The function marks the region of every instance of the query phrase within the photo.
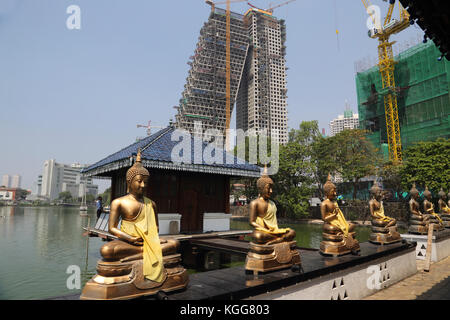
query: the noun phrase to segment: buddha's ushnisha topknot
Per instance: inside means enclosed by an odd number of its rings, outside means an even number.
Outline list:
[[[257,188],[260,194],[262,193],[264,189],[267,184],[272,184],[274,183],[272,179],[268,176],[267,171],[267,167],[265,164],[264,170],[262,175],[257,181]]]
[[[331,181],[331,175],[329,172],[326,183],[324,184],[323,189],[326,195],[328,195],[331,190],[336,188],[336,187]]]
[[[128,185],[132,182],[133,178],[138,175],[149,176],[149,172],[146,168],[142,166],[141,159],[141,151],[139,147],[138,152],[136,157],[136,161],[133,166],[129,168],[126,174],[126,181]]]
[[[417,190],[416,186],[414,182],[410,191],[410,195],[418,195],[419,193],[418,188]]]

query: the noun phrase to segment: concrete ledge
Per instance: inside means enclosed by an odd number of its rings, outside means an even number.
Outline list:
[[[180,230],[180,225],[181,215],[177,213],[158,213],[159,227],[159,234],[162,235],[175,234],[179,234]],[[176,230],[171,230],[170,226],[171,222],[176,222],[177,226]]]
[[[339,299],[343,300],[354,299],[361,299],[416,273],[417,269],[415,255],[415,244],[405,241],[383,246],[372,244],[368,242],[361,243],[361,256],[346,255],[339,257],[324,257],[315,249],[299,248],[303,271],[287,269],[255,275],[251,274],[246,274],[243,266],[209,271],[190,275],[190,283],[185,291],[171,295],[171,299],[180,300],[200,300],[219,299],[223,300],[236,299],[320,299],[324,300]]]
[[[435,232],[433,236],[432,241],[431,261],[436,262],[446,258],[446,257],[450,256],[450,230],[446,229],[446,230]],[[417,243],[416,248],[416,260],[426,260],[427,239],[427,235],[401,234],[402,238],[408,241]]]
[[[264,299],[277,300],[358,300],[371,295],[382,289],[386,288],[416,273],[417,269],[414,251],[410,251],[395,257],[387,257],[381,258],[353,267],[321,277],[310,280],[288,287],[253,297],[250,299],[266,300]]]
[[[221,213],[204,213],[203,216],[203,232],[220,231],[226,231],[230,230],[230,224],[231,214]]]

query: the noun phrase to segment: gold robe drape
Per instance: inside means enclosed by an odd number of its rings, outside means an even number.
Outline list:
[[[438,214],[434,212],[434,205],[435,204],[431,203],[431,209],[428,211],[431,211],[430,214],[437,218],[438,222],[439,220],[439,224],[443,224],[443,222],[439,215]]]
[[[262,227],[260,228],[255,228],[256,230],[276,235],[279,234],[283,234],[289,231],[291,229],[287,228],[278,228],[277,218],[276,217],[276,213],[277,209],[275,203],[272,202],[274,201],[269,200],[268,204],[268,208],[265,216],[262,218],[258,216],[256,219],[256,224],[257,224]],[[268,231],[263,228],[265,228],[269,229],[269,233]]]
[[[333,212],[336,216],[335,218],[328,222],[329,223],[334,226],[340,229],[343,233],[346,238],[348,236],[349,228],[349,224],[346,220],[344,216],[337,203],[338,202],[334,202],[335,208]]]
[[[146,279],[161,283],[165,276],[163,264],[162,251],[159,238],[153,207],[150,199],[144,197],[144,203],[138,215],[134,221],[130,221],[122,220],[121,231],[135,237],[141,237],[143,240],[143,273]]]
[[[380,209],[378,210],[374,210],[373,215],[374,218],[384,221],[384,222],[393,220],[393,218],[385,216],[384,211],[383,203],[381,201],[380,205]]]

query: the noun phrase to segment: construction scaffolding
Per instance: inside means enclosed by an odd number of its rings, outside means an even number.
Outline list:
[[[195,52],[188,63],[191,67],[188,74],[182,97],[179,102],[178,113],[175,117],[175,127],[194,133],[194,121],[201,121],[203,133],[209,129],[219,129],[225,139],[226,119],[226,10],[213,7],[208,20],[202,27]],[[230,93],[231,97],[230,106],[231,115],[242,76],[243,69],[249,46],[248,36],[243,24],[243,16],[232,12],[230,16]]]
[[[437,61],[441,54],[432,41],[415,46],[401,53],[395,57],[396,65],[394,75],[396,82],[396,94],[398,102],[398,111],[401,134],[401,144],[404,149],[417,141],[434,140],[439,137],[450,138],[450,98],[449,94],[450,78],[450,62],[444,59]],[[357,73],[356,80],[360,128],[370,131],[369,137],[372,142],[386,153],[388,140],[387,141],[384,98],[388,91],[382,88],[381,76],[378,67],[373,67],[366,71]]]
[[[288,138],[287,132],[286,73],[285,60],[286,48],[285,44],[286,38],[286,28],[284,20],[277,18],[260,10],[250,9],[245,15],[245,22],[250,42],[250,48],[244,68],[243,79],[238,95],[237,104],[237,116],[236,120],[237,128],[245,131],[253,129],[258,132],[265,131],[269,134],[276,128],[279,132],[280,143],[285,144]]]

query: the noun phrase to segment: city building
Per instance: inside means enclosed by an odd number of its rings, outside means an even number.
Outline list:
[[[427,43],[421,43],[395,56],[396,63],[394,74],[397,90],[398,113],[402,150],[416,142],[428,140],[434,140],[440,137],[450,138],[450,125],[449,121],[450,107],[449,85],[450,81],[450,60],[440,59],[441,53],[430,39]],[[367,70],[356,74],[356,82],[358,101],[358,107],[360,127],[369,131],[368,137],[376,147],[380,148],[388,159],[388,150],[384,102],[383,96],[385,92],[382,88],[381,76],[377,65]]]
[[[0,187],[0,201],[15,201],[17,189],[15,188],[4,187]]]
[[[226,115],[226,10],[216,8],[211,11],[208,21],[202,27],[195,52],[188,63],[191,67],[187,79],[178,107],[178,112],[175,117],[175,128],[184,129],[194,134],[194,122],[201,122],[203,134],[207,129],[218,129],[225,138]],[[230,111],[231,115],[241,79],[244,64],[248,48],[248,38],[243,25],[243,15],[231,13],[231,30],[230,61],[231,65],[230,78],[230,92],[231,98]]]
[[[231,24],[230,43],[230,93],[231,97],[230,118],[236,102],[236,127],[246,132],[253,129],[257,132],[269,132],[278,129],[280,143],[287,143],[288,138],[287,127],[286,80],[285,53],[286,28],[283,20],[278,19],[269,13],[254,9],[250,9],[243,15],[232,12],[230,19]],[[203,134],[207,129],[218,129],[225,137],[226,116],[226,11],[213,6],[208,20],[201,29],[199,38],[195,52],[188,63],[191,67],[188,75],[186,84],[177,108],[178,112],[175,117],[175,127],[194,133],[194,125],[196,121],[201,122]]]
[[[2,186],[8,188],[10,187],[10,182],[11,178],[8,174],[4,174],[6,175],[3,175],[2,179],[2,183],[0,187]]]
[[[330,136],[333,136],[344,130],[351,129],[355,129],[359,128],[359,122],[358,113],[354,114],[353,111],[347,108],[342,115],[337,115],[339,116],[331,121],[330,122]]]
[[[17,174],[12,176],[11,185],[12,188],[21,188],[21,178],[23,178],[19,175]]]
[[[268,12],[252,8],[247,11],[244,19],[250,44],[246,60],[236,105],[236,127],[245,131],[254,130],[258,132],[265,131],[270,135],[271,130],[278,130],[280,144],[288,143],[287,120],[287,98],[285,57],[286,51],[286,28],[284,20],[278,19]]]
[[[81,170],[89,165],[80,165],[78,162],[70,165],[57,163],[54,159],[44,161],[43,175],[38,177],[37,189],[40,190],[40,195],[49,199],[49,200],[53,200],[57,199],[60,193],[66,191],[70,192],[73,198],[77,198],[82,197],[84,193],[96,196],[98,193],[98,186],[93,184],[92,178],[88,177],[86,178],[81,175]]]

